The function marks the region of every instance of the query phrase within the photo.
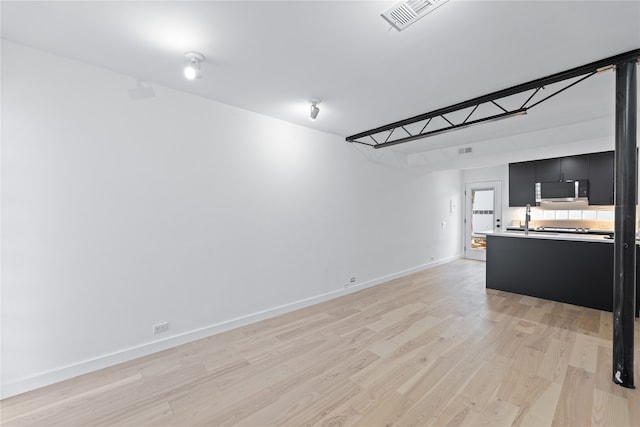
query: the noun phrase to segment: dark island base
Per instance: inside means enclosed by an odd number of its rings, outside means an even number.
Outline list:
[[[509,237],[497,235],[487,235],[486,288],[547,299],[611,312],[613,308],[613,269],[614,245],[606,242],[561,240],[538,238]],[[640,294],[636,282],[636,318],[640,310]],[[640,249],[636,255],[636,277],[640,277]]]

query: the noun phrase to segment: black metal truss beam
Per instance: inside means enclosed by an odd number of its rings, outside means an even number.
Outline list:
[[[370,146],[378,149],[411,141],[451,131],[481,123],[498,120],[512,116],[526,114],[528,110],[575,85],[599,72],[620,64],[638,60],[640,56],[640,48],[577,67],[475,98],[446,107],[363,132],[346,137],[346,141]],[[534,91],[520,108],[509,110],[504,108],[495,101],[528,91]],[[535,95],[546,86],[577,77],[582,77],[534,103],[529,104]],[[503,113],[485,117],[469,120],[479,106],[490,103],[501,109]],[[461,122],[456,124],[451,121],[444,115],[459,111],[473,107],[470,114]],[[448,126],[431,130],[427,129],[432,120],[439,117],[448,122]],[[406,126],[427,121],[419,132],[413,134],[407,130]],[[384,141],[375,140],[375,136],[384,132],[389,132]],[[407,136],[394,139],[390,137],[397,132],[401,132]]]

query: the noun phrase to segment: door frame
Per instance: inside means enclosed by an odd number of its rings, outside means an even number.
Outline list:
[[[478,249],[473,249],[469,246],[472,232],[471,227],[471,194],[473,190],[494,190],[494,211],[493,231],[502,230],[502,180],[493,180],[489,181],[478,181],[465,183],[464,195],[463,226],[463,257],[465,258],[486,261],[486,250]]]

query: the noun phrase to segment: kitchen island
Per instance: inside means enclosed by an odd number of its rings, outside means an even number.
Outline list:
[[[613,240],[599,235],[539,233],[504,232],[487,235],[486,280],[486,288],[499,290],[608,311],[613,310],[613,265],[614,249]],[[640,278],[640,249],[636,255],[636,276]],[[636,283],[636,317],[640,309],[640,294]]]

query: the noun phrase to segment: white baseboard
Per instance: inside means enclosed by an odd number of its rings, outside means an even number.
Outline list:
[[[459,259],[461,255],[450,257],[435,261],[374,279],[348,287],[258,312],[205,327],[175,335],[156,341],[124,349],[108,354],[15,380],[3,383],[0,389],[0,399],[3,399],[105,368],[197,340],[260,321],[368,288],[427,269]]]
[[[374,286],[402,277],[421,271],[440,265],[448,263],[458,259],[461,259],[462,255],[458,253],[457,255],[437,260],[404,270],[398,272],[365,282],[365,283],[354,286],[360,288],[356,290],[358,290]]]

